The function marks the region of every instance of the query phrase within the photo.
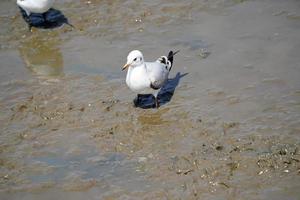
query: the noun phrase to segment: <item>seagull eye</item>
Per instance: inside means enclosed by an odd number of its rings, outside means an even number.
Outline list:
[[[136,58],[133,60],[136,61],[138,59]]]

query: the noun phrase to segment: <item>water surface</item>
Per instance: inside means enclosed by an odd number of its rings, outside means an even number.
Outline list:
[[[57,1],[53,7],[62,11],[76,29],[66,26],[52,30],[33,29],[30,33],[13,0],[1,1],[0,22],[0,125],[0,199],[204,199],[299,199],[300,173],[299,133],[300,129],[300,56],[300,3],[296,0],[265,0],[261,1],[215,0],[166,1],[158,0],[142,2],[132,0],[122,1],[103,1],[93,0]],[[146,60],[153,60],[171,50],[181,49],[176,56],[170,78],[177,81],[174,93],[159,109],[142,109],[133,107],[134,94],[125,86],[125,73],[121,71],[127,55],[133,49],[141,49]],[[176,80],[178,74],[187,74]]]

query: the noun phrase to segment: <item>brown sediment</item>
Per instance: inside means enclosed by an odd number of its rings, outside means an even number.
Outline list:
[[[82,199],[88,196],[92,199],[269,199],[276,197],[295,200],[298,196],[300,164],[299,143],[299,72],[298,67],[299,33],[296,8],[299,3],[294,1],[274,2],[218,0],[208,1],[169,2],[157,1],[146,2],[128,1],[94,1],[57,2],[76,29],[72,30],[68,27],[52,30],[39,30],[29,33],[17,12],[16,8],[7,2],[0,3],[4,8],[0,13],[1,30],[0,99],[0,199],[42,199],[68,197],[74,199]],[[170,78],[176,77],[175,73],[188,74],[179,79],[174,92],[169,100],[163,103],[159,109],[149,109],[135,108],[132,101],[134,96],[125,85],[125,75],[120,70],[128,52],[136,47],[144,51],[146,60],[153,60],[171,50],[181,49],[174,59],[174,66]],[[289,17],[285,13],[295,13]]]

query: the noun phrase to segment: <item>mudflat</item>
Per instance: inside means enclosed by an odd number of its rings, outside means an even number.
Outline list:
[[[64,26],[53,30],[34,29],[30,33],[13,0],[7,0],[0,2],[0,198],[4,200],[31,199],[176,199],[263,199],[298,200],[300,183],[300,56],[300,2],[296,0],[243,0],[136,1],[62,0],[55,3],[54,8],[61,10],[75,27]],[[172,94],[161,93],[162,98],[169,94],[168,99],[159,109],[143,109],[132,106],[135,95],[125,85],[125,74],[120,68],[125,64],[127,55],[133,48],[143,51],[145,60],[154,60],[172,50],[181,50],[174,58],[174,64],[168,84],[172,87]]]

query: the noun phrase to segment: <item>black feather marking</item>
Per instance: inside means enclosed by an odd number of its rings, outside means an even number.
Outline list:
[[[167,63],[167,58],[165,56],[161,56],[158,60],[159,62],[166,65]]]
[[[151,83],[150,86],[152,89],[157,90],[161,88],[159,87],[158,87]]]
[[[166,57],[162,57],[162,63],[167,64],[167,60]]]
[[[170,66],[169,72],[172,68],[173,64],[173,56],[179,52],[179,50],[178,50],[174,52],[172,51],[170,51],[167,58],[170,62],[171,64],[171,68]]]

